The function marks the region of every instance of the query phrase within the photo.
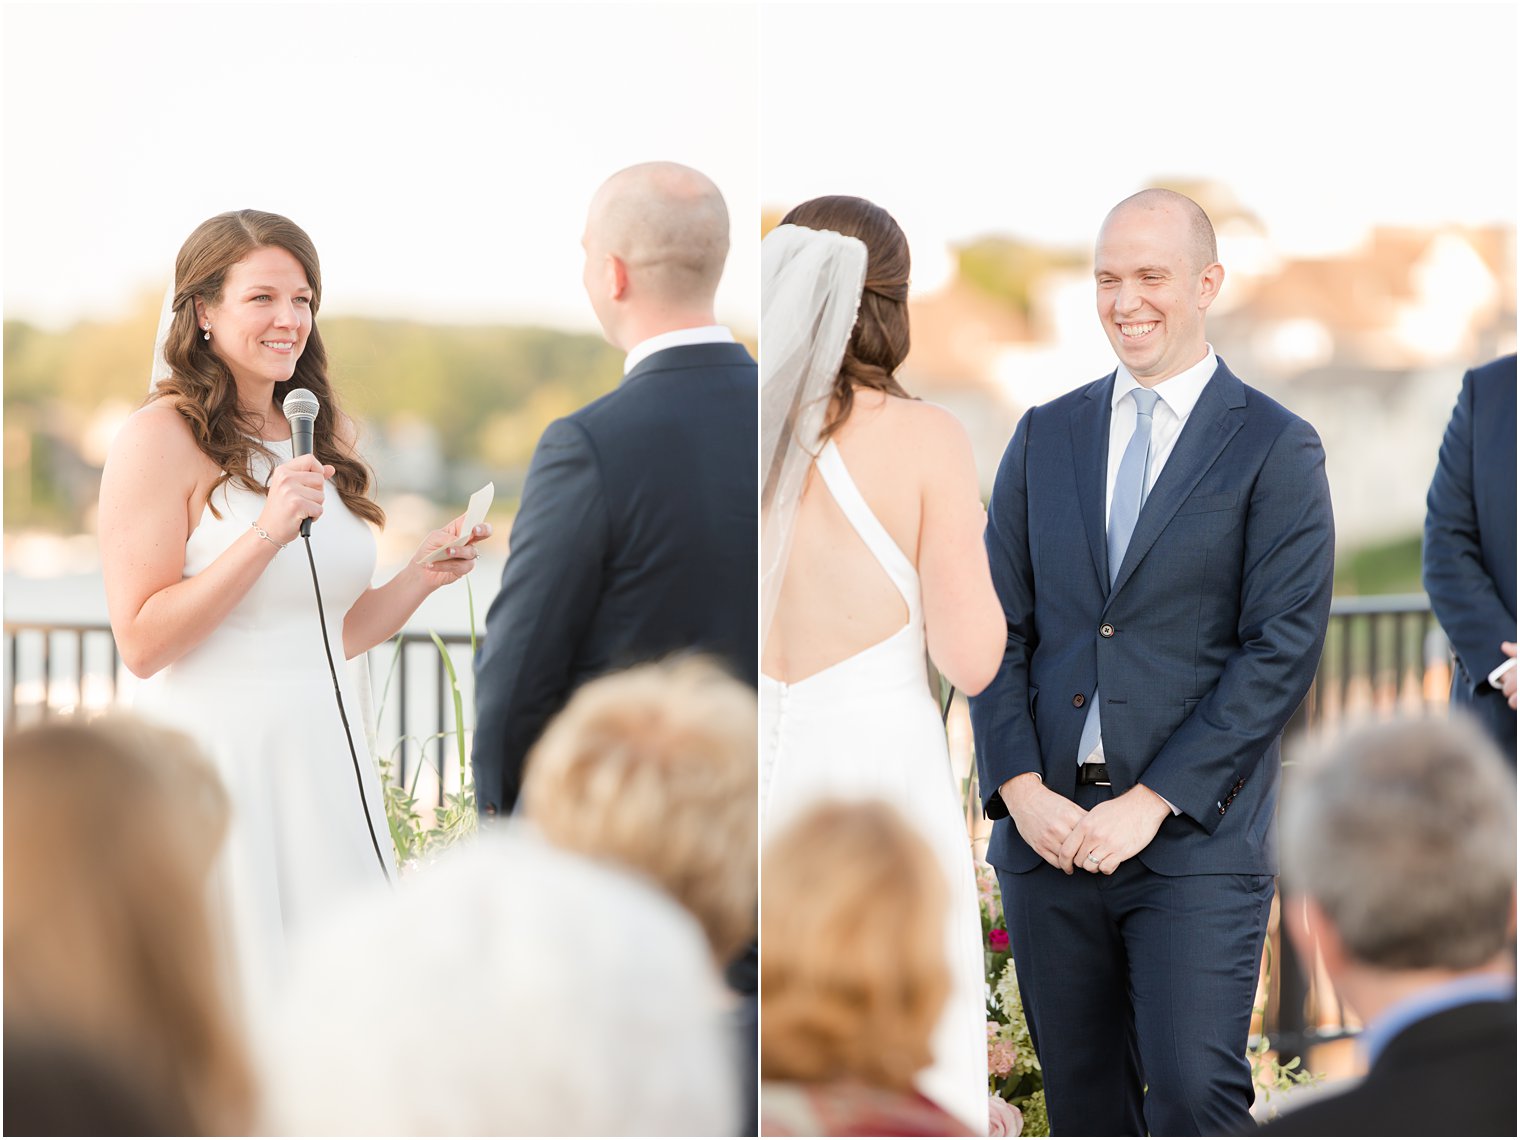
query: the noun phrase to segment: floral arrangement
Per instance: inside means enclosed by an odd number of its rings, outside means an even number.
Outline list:
[[[977,863],[977,882],[984,939],[984,956],[988,998],[987,1037],[990,1104],[989,1118],[993,1135],[1049,1136],[1041,1067],[1035,1051],[1019,990],[995,874],[989,865]]]

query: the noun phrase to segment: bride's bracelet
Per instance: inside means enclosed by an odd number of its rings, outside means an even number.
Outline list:
[[[289,544],[279,542],[275,539],[255,521],[250,524],[251,528],[263,539],[269,542],[278,548],[282,550]]]

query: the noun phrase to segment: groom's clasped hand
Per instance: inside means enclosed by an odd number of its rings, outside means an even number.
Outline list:
[[[1141,785],[1087,810],[1046,787],[1035,773],[1025,773],[1002,784],[1000,793],[1022,838],[1048,863],[1069,875],[1077,869],[1109,875],[1149,844],[1170,812],[1165,801]]]

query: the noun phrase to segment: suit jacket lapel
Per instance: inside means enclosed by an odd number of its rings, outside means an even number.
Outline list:
[[[1244,423],[1245,387],[1220,361],[1214,375],[1204,389],[1157,481],[1143,504],[1117,577],[1109,594],[1109,604],[1123,587],[1181,505]]]
[[[1105,584],[1110,580],[1107,559],[1105,485],[1110,422],[1111,396],[1116,372],[1090,385],[1072,413],[1071,424],[1074,464],[1081,517],[1100,582]]]

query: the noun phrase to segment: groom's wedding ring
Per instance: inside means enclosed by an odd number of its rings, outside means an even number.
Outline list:
[[[1096,864],[1101,862],[1101,858],[1095,853],[1090,853],[1087,858],[1087,862]]]

